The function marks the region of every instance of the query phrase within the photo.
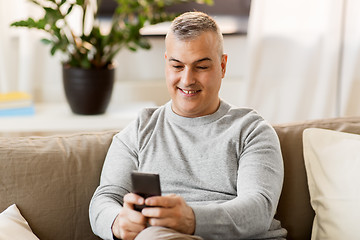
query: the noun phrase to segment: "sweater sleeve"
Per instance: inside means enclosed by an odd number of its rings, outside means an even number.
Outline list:
[[[269,229],[275,213],[280,195],[283,181],[283,164],[279,141],[276,133],[271,126],[262,121],[244,131],[241,142],[243,142],[241,154],[238,160],[237,193],[237,197],[229,201],[218,203],[213,203],[206,205],[196,205],[192,206],[196,219],[196,228],[195,235],[199,235],[206,239],[235,239],[246,239],[257,235],[266,233]]]
[[[116,135],[114,137],[107,154],[103,167],[101,175],[100,184],[96,190],[91,200],[89,210],[90,223],[94,233],[103,239],[113,239],[111,227],[123,204],[123,199],[124,195],[130,192],[131,188],[130,176],[131,172],[137,168],[136,137],[134,131],[136,132],[135,121],[134,123]]]

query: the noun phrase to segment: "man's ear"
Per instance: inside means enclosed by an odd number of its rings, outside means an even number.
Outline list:
[[[228,55],[227,54],[223,54],[221,58],[221,62],[222,74],[222,78],[223,78],[225,77],[226,69]]]

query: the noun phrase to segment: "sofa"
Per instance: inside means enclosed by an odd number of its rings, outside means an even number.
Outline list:
[[[0,212],[15,204],[35,235],[41,240],[98,239],[91,231],[88,215],[88,208],[91,197],[98,184],[104,159],[113,136],[118,131],[79,133],[41,137],[0,137]],[[284,161],[285,172],[283,189],[277,210],[276,217],[288,231],[288,240],[301,240],[310,239],[314,215],[310,202],[310,198],[304,162],[302,136],[304,129],[311,128],[322,128],[345,132],[360,134],[360,117],[338,118],[315,120],[287,124],[273,125],[279,137]]]

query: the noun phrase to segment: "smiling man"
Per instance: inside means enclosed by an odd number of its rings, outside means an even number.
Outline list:
[[[206,14],[198,12],[190,12],[181,15],[174,20],[166,37],[165,70],[167,87],[172,100],[159,108],[144,109],[136,120],[114,137],[105,160],[99,186],[96,190],[90,204],[90,221],[94,233],[104,239],[134,239],[138,240],[167,239],[285,239],[286,232],[274,218],[283,182],[283,166],[278,138],[272,127],[253,110],[233,107],[219,98],[219,90],[226,71],[227,55],[223,53],[223,38],[215,21]],[[159,174],[163,195],[145,199],[131,192],[131,171],[139,171]],[[134,210],[136,204],[148,205],[141,212]]]
[[[227,55],[223,54],[222,43],[222,37],[221,33],[210,31],[200,33],[196,31],[192,32],[182,29],[174,29],[174,32],[169,32],[166,38],[166,51],[165,55],[166,63],[166,77],[168,90],[172,99],[172,108],[174,112],[181,116],[188,117],[199,117],[213,113],[218,109],[220,102],[218,94],[221,84],[222,79],[225,75],[227,59]],[[197,26],[199,26],[201,19],[197,19]]]

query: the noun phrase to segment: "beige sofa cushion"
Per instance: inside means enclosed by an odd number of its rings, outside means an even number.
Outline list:
[[[33,233],[27,222],[23,217],[18,209],[15,204],[14,204],[10,206],[0,214],[0,239],[23,240],[39,240]]]
[[[305,129],[303,136],[304,157],[311,200],[311,205],[315,212],[315,216],[312,231],[312,240],[318,240],[325,239],[329,240],[348,239],[359,239],[360,233],[359,225],[360,213],[359,203],[360,201],[360,176],[359,172],[360,162],[360,135],[315,128]]]
[[[274,126],[280,140],[281,148],[284,160],[284,168],[285,172],[284,177],[284,184],[277,211],[276,218],[280,220],[282,224],[288,231],[288,239],[299,240],[310,239],[311,237],[312,222],[314,218],[314,212],[310,204],[310,198],[304,161],[303,152],[303,146],[302,137],[304,129],[311,128],[321,128],[345,132],[360,134],[360,117],[352,117],[347,118],[325,119],[294,123],[284,124]]]
[[[99,133],[84,133],[65,136],[45,137],[32,137],[0,138],[0,212],[12,204],[16,204],[36,235],[43,240],[49,239],[53,240],[60,239],[97,239],[93,234],[90,227],[88,215],[88,206],[92,195],[99,182],[102,165],[113,136],[116,132],[103,132]]]

